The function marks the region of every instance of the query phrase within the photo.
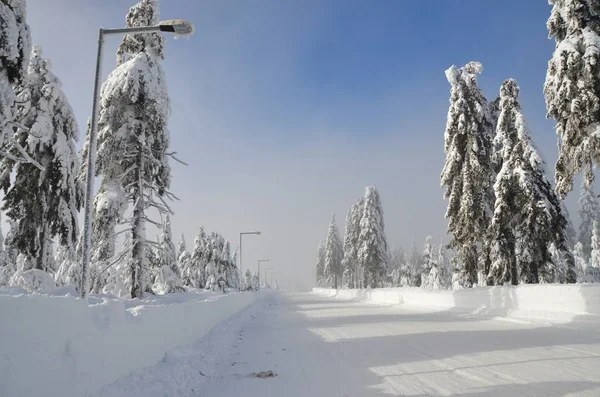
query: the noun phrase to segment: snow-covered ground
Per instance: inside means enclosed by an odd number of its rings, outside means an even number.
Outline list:
[[[233,292],[228,294],[203,291],[198,291],[139,299],[125,300],[103,295],[89,296],[85,302],[78,298],[72,289],[59,289],[47,294],[27,293],[19,288],[1,288],[0,296],[0,397],[83,397],[96,392],[102,387],[140,368],[158,363],[170,349],[191,344],[208,333],[218,324],[254,301],[258,294]]]
[[[378,396],[397,395],[418,397],[433,396],[477,397],[508,396],[587,396],[600,396],[600,333],[597,327],[577,321],[561,325],[533,322],[410,305],[376,305],[364,302],[340,300],[315,294],[273,294],[267,295],[219,325],[208,335],[190,346],[173,350],[158,364],[136,372],[103,389],[96,397],[207,396]],[[274,377],[259,378],[252,374],[273,370]]]
[[[600,284],[525,284],[517,286],[504,286],[480,287],[458,290],[433,290],[413,287],[399,288],[359,289],[337,289],[314,288],[313,292],[325,296],[363,301],[379,304],[402,304],[433,307],[449,310],[458,310],[481,314],[530,319],[540,319],[555,323],[568,323],[575,321],[600,322]]]

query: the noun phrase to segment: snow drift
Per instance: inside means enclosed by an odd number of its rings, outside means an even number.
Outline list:
[[[249,293],[236,293],[224,294],[201,291],[131,300],[122,300],[104,296],[89,296],[87,302],[75,297],[71,291],[60,290],[52,295],[28,294],[17,288],[8,289],[0,289],[0,396],[23,397],[85,396],[137,369],[157,363],[162,359],[167,351],[177,346],[188,345],[206,335],[219,323],[254,301],[257,294]]]
[[[552,284],[540,285],[533,285],[484,287],[460,290],[427,290],[419,288],[387,288],[367,290],[342,290],[314,288],[313,292],[321,295],[345,299],[353,299],[381,304],[403,304],[434,307],[448,310],[455,309],[466,310],[476,313],[503,316],[540,319],[556,322],[568,322],[577,319],[595,320],[600,321],[600,284]]]

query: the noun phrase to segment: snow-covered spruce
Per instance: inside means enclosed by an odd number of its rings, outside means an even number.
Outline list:
[[[359,264],[358,287],[363,288],[367,287],[374,288],[378,288],[384,279],[387,272],[387,263],[386,263],[388,247],[384,227],[383,210],[379,194],[375,186],[369,186],[365,188],[364,204],[360,224],[360,231],[357,255]]]
[[[167,126],[170,109],[165,76],[160,62],[164,59],[165,39],[156,33],[126,35],[117,52],[117,68],[110,74],[101,91],[101,105],[98,129],[97,175],[104,178],[103,184],[117,195],[106,195],[103,199],[108,201],[103,207],[116,210],[108,212],[121,218],[123,201],[132,208],[132,216],[118,220],[128,224],[131,235],[130,283],[132,297],[140,297],[149,287],[145,284],[150,278],[143,273],[147,267],[148,244],[145,225],[148,220],[148,211],[151,207],[164,214],[171,212],[164,200],[169,197],[170,171],[168,160],[169,133]],[[126,27],[149,26],[157,24],[159,20],[158,0],[142,0],[130,9],[126,19]],[[99,227],[115,230],[114,220],[103,221],[97,207],[95,216]],[[100,242],[102,235],[112,238],[112,230],[97,230],[93,241]]]
[[[586,258],[589,259],[591,252],[591,245],[593,230],[594,221],[595,222],[600,220],[600,204],[596,195],[593,190],[593,186],[588,185],[587,181],[583,180],[581,185],[579,203],[579,211],[580,223],[579,228],[578,241],[582,243],[583,247],[583,252]]]
[[[327,283],[324,276],[325,260],[325,241],[323,240],[319,242],[317,251],[316,274],[316,285],[319,287],[331,287]]]
[[[573,189],[573,178],[584,168],[586,178],[589,183],[593,182],[593,163],[600,162],[600,138],[598,131],[600,120],[600,26],[600,7],[596,1],[582,0],[548,0],[553,7],[547,25],[549,36],[555,38],[556,47],[548,66],[544,90],[548,112],[548,116],[556,120],[556,132],[560,138],[559,155],[555,169],[557,185],[556,190],[562,199]]]
[[[431,236],[427,236],[425,241],[422,258],[423,268],[422,266],[421,281],[421,287],[431,289],[433,285],[433,280],[430,279],[430,275],[431,271],[437,267],[437,258],[434,254],[434,248],[432,242],[433,240]]]
[[[10,159],[4,157],[2,166],[5,172],[14,171],[14,184],[7,177],[1,181],[5,193],[3,209],[14,222],[16,227],[11,238],[11,245],[27,257],[36,269],[46,271],[53,276],[56,270],[47,259],[53,257],[50,243],[54,237],[58,237],[60,244],[66,246],[68,250],[73,250],[78,236],[77,214],[82,202],[82,189],[76,179],[76,171],[80,165],[74,145],[79,133],[73,110],[62,90],[60,80],[52,73],[50,61],[43,58],[41,49],[34,45],[31,56],[27,79],[19,94],[23,104],[17,112],[16,119],[24,128],[17,128],[14,138],[27,152],[31,158],[43,166],[43,170],[30,163],[16,163]]]
[[[162,231],[159,238],[158,251],[158,267],[156,276],[152,287],[153,291],[159,294],[163,294],[183,291],[184,290],[177,261],[177,255],[175,251],[175,247],[172,240],[172,236],[170,220],[170,216],[167,215],[162,226]]]
[[[478,282],[478,273],[486,272],[487,261],[485,257],[486,234],[490,221],[494,198],[492,188],[493,171],[492,166],[492,133],[494,122],[494,116],[485,97],[477,85],[477,76],[484,69],[479,62],[472,62],[461,68],[453,66],[446,71],[446,76],[451,86],[450,106],[448,112],[445,134],[445,146],[446,160],[441,176],[441,185],[447,189],[444,196],[449,202],[445,216],[449,221],[447,231],[452,237],[451,245],[457,252],[461,282],[468,288]]]
[[[549,248],[553,242],[558,250],[567,251],[567,233],[568,221],[565,216],[562,205],[545,174],[545,165],[532,140],[523,115],[519,101],[519,87],[515,80],[509,79],[503,83],[500,92],[500,112],[495,140],[495,146],[499,151],[502,162],[494,187],[496,198],[494,214],[490,228],[493,244],[491,252],[492,265],[487,280],[492,285],[501,285],[508,282],[515,284],[520,282],[531,283],[539,283],[542,276],[544,280],[554,280],[557,276],[547,273],[552,269],[546,265],[551,262],[552,258]],[[574,272],[568,272],[567,282],[574,282]]]
[[[20,86],[26,77],[31,47],[30,29],[26,21],[26,0],[0,0],[0,55],[0,148],[5,148],[7,134],[11,135],[12,129],[8,124],[13,121],[16,114],[16,98],[14,87]]]
[[[343,248],[340,240],[337,226],[335,220],[335,214],[333,214],[329,226],[328,235],[325,244],[324,276],[326,279],[328,284],[337,289],[341,285],[342,275],[342,268]]]
[[[342,273],[343,285],[349,288],[357,288],[357,275],[359,272],[358,267],[359,265],[357,256],[358,246],[358,241],[360,234],[360,220],[362,216],[362,212],[364,205],[364,200],[361,198],[358,202],[353,205],[349,210],[346,217],[345,232],[343,246]]]

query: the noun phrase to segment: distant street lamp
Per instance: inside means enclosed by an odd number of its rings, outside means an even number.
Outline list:
[[[263,260],[258,260],[258,279],[259,281],[258,290],[260,290],[260,279],[261,281],[260,274],[260,263],[263,262],[269,262],[269,260],[267,259],[261,259]]]
[[[243,278],[242,263],[242,236],[245,235],[259,235],[262,233],[259,231],[249,231],[247,232],[240,232],[239,254],[240,280],[240,290],[241,292]]]
[[[97,142],[98,107],[100,92],[100,86],[102,55],[103,51],[104,36],[116,34],[148,33],[159,32],[166,32],[178,35],[185,36],[193,34],[194,30],[194,25],[188,21],[180,20],[170,20],[160,22],[155,26],[131,27],[127,28],[107,29],[100,28],[99,32],[93,98],[87,162],[87,174],[85,200],[83,249],[80,288],[81,286],[81,298],[85,297],[87,288],[87,276],[90,259],[91,245],[91,238],[93,222],[92,203],[93,188],[95,173],[96,152]]]
[[[271,284],[268,283],[268,271],[271,270],[272,272],[273,268],[271,267],[267,268],[265,268],[265,274],[264,278],[265,280],[265,286],[268,285],[269,285],[269,288],[271,288]]]

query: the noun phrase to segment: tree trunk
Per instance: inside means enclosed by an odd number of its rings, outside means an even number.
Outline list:
[[[143,172],[144,162],[143,151],[140,144],[138,158],[138,162],[136,172],[136,178],[139,184],[134,188],[133,197],[133,201],[135,206],[132,219],[132,249],[131,272],[131,298],[142,298],[144,290],[143,281],[143,274],[146,255],[145,250],[144,200],[143,189]]]

